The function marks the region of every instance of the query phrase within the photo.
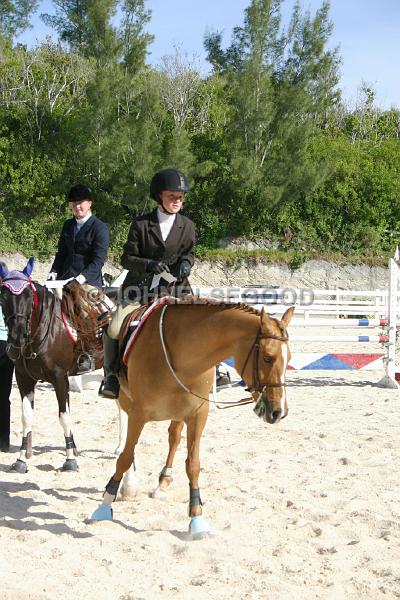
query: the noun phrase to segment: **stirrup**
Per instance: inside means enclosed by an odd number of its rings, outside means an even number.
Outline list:
[[[86,352],[82,352],[78,357],[77,362],[77,375],[84,374],[95,370],[95,360],[93,356]]]

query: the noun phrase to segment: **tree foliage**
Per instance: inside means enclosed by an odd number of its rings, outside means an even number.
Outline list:
[[[244,236],[282,247],[309,251],[376,252],[393,242],[386,231],[396,232],[400,214],[400,110],[383,111],[375,107],[374,89],[362,81],[359,97],[353,109],[342,102],[338,85],[339,53],[328,44],[332,28],[327,1],[313,15],[297,2],[287,23],[282,22],[281,0],[249,0],[242,24],[233,29],[230,44],[225,45],[221,32],[206,35],[204,43],[212,72],[204,76],[196,59],[176,47],[155,69],[148,66],[147,57],[153,37],[146,31],[151,15],[144,0],[52,0],[52,14],[43,15],[43,20],[55,30],[56,41],[47,40],[31,50],[13,44],[14,35],[29,25],[29,18],[37,4],[36,0],[3,0],[0,13],[0,248],[45,255],[53,253],[61,225],[69,211],[64,198],[69,186],[80,180],[94,189],[96,213],[111,225],[112,251],[117,256],[125,240],[130,216],[148,210],[152,205],[147,189],[155,169],[173,165],[188,173],[192,187],[184,209],[196,222],[200,245],[212,247],[233,236]]]
[[[12,39],[19,33],[30,27],[30,17],[36,9],[38,5],[38,0],[1,0],[0,7],[0,37],[5,37],[9,39]]]
[[[53,4],[56,11],[54,15],[46,13],[41,15],[42,19],[46,25],[55,29],[61,42],[66,42],[71,50],[79,53],[85,56],[89,41],[90,30],[87,25],[90,0],[53,0]]]

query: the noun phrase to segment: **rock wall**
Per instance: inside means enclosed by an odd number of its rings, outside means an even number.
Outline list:
[[[311,260],[305,263],[298,269],[291,271],[288,266],[279,264],[260,263],[256,264],[253,260],[249,259],[244,261],[238,266],[229,266],[221,261],[197,261],[193,270],[191,281],[194,286],[211,287],[221,286],[226,287],[230,286],[237,287],[252,284],[263,286],[275,285],[281,287],[323,289],[374,290],[379,289],[386,289],[388,285],[388,269],[380,267],[371,267],[364,265],[339,265],[331,262]],[[46,261],[36,261],[33,276],[40,284],[44,282],[52,264],[52,260]],[[27,261],[25,257],[19,254],[3,255],[2,259],[6,262],[9,269],[23,269]],[[114,276],[119,274],[120,270],[110,263],[106,263],[104,271]]]
[[[371,290],[380,289],[386,289],[388,285],[388,269],[380,267],[371,267],[364,265],[339,265],[331,262],[311,260],[305,263],[298,269],[291,271],[287,265],[265,263],[257,264],[250,260],[244,262],[239,266],[228,266],[221,262],[198,262],[195,267],[191,278],[192,284],[209,287],[214,286],[242,286],[252,284],[257,284],[261,286],[274,285],[281,287],[300,288],[325,289]]]

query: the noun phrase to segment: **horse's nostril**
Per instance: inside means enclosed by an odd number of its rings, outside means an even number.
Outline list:
[[[281,415],[282,417],[282,412],[281,408],[279,408],[274,410],[273,410],[271,414],[273,421],[274,422],[275,422],[280,419]]]

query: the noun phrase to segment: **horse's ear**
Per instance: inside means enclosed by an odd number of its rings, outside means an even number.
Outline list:
[[[263,306],[261,310],[260,316],[261,322],[261,326],[266,325],[270,320],[269,314],[265,311],[264,306]]]
[[[286,329],[288,326],[293,316],[295,309],[294,305],[285,312],[281,320],[282,322],[285,326]]]
[[[8,274],[8,270],[2,262],[0,262],[0,279],[4,279]]]
[[[32,255],[29,260],[26,266],[23,271],[23,274],[27,276],[28,277],[30,277],[33,270],[34,264],[34,258]]]

